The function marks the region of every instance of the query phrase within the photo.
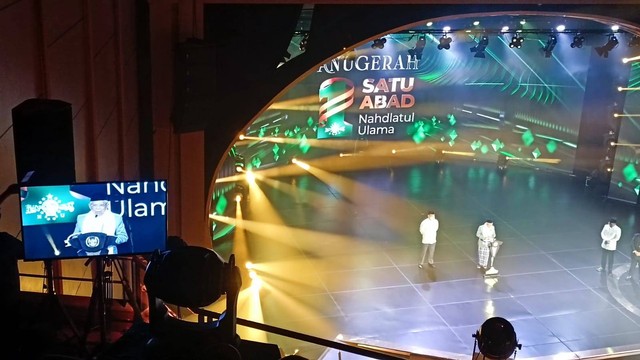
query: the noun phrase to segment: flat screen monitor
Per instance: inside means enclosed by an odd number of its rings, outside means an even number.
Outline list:
[[[153,181],[123,181],[80,183],[65,185],[53,185],[21,186],[20,193],[21,221],[24,250],[24,260],[29,261],[95,257],[100,256],[120,256],[144,254],[166,249],[167,229],[167,182],[163,180]]]

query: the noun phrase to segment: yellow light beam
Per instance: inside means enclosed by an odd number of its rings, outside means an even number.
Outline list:
[[[621,114],[616,113],[615,112],[614,117],[618,118],[616,117],[639,117],[640,115],[640,114]]]
[[[363,213],[372,218],[372,220],[383,223],[389,228],[397,230],[399,233],[403,233],[406,229],[403,225],[393,219],[398,217],[401,218],[411,219],[416,217],[416,210],[413,204],[406,199],[395,196],[342,176],[314,167],[310,167],[309,172],[325,183],[334,188],[343,196],[351,201],[357,209],[362,209]],[[393,217],[387,216],[394,213]]]
[[[547,158],[525,158],[507,157],[507,160],[518,160],[536,162],[546,163],[553,164],[557,164],[561,162],[561,159]]]
[[[635,56],[633,57],[628,58],[624,58],[623,57],[622,62],[625,63],[632,61],[640,60],[640,56]]]

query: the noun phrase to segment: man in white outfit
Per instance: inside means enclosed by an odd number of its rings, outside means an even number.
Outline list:
[[[491,267],[493,270],[493,263],[489,261],[492,256],[491,251],[492,245],[493,247],[496,240],[496,233],[494,225],[492,220],[487,219],[483,224],[479,226],[477,230],[476,235],[478,239],[478,268],[480,269],[487,270]]]
[[[435,252],[437,232],[439,228],[439,221],[435,217],[435,211],[428,211],[427,216],[424,220],[420,223],[419,230],[422,235],[423,253],[421,261],[418,266],[422,269],[426,257],[429,266],[435,268],[434,261],[434,252]]]
[[[614,255],[617,247],[617,243],[621,236],[621,229],[617,225],[617,221],[615,218],[611,218],[609,222],[605,224],[601,232],[601,240],[602,238],[601,246],[602,250],[601,261],[601,265],[597,269],[597,271],[602,272],[606,267],[608,275],[612,274]]]
[[[106,193],[101,192],[97,192],[90,195],[89,212],[77,216],[74,232],[65,240],[65,247],[73,246],[74,248],[78,246],[79,235],[89,233],[102,233],[106,235],[108,241],[104,248],[99,248],[100,245],[95,236],[86,238],[87,245],[91,248],[96,247],[94,252],[79,249],[83,255],[93,256],[98,255],[104,255],[106,249],[106,255],[117,255],[117,245],[128,242],[128,235],[125,228],[122,216],[111,211],[110,204]]]

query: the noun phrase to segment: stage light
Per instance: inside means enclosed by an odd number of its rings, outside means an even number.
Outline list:
[[[448,50],[450,49],[450,45],[452,41],[452,38],[447,36],[445,33],[439,40],[439,45],[437,46],[438,50],[440,50],[444,49]]]
[[[616,36],[612,34],[613,35],[610,35],[608,40],[607,43],[602,46],[598,47],[595,48],[595,50],[599,56],[606,58],[608,58],[608,55],[611,50],[618,46],[619,42]]]
[[[580,34],[576,34],[578,35],[575,35],[571,44],[570,45],[571,48],[582,48],[585,38]]]
[[[241,134],[240,136],[239,134],[239,140],[244,140],[245,139],[245,135]]]
[[[373,40],[373,42],[371,46],[371,48],[378,49],[383,49],[387,41],[385,37]]]
[[[413,56],[418,60],[422,59],[422,55],[425,45],[426,47],[426,39],[425,35],[420,35],[413,49],[409,49],[408,52],[411,56]]]
[[[479,351],[485,358],[493,360],[507,360],[517,349],[521,349],[521,344],[518,344],[516,333],[511,323],[505,319],[500,317],[493,317],[488,319],[484,322],[476,333],[472,335],[475,339],[474,346],[474,359],[475,357],[476,344]]]
[[[485,52],[484,52],[489,43],[489,41],[488,37],[483,35],[480,39],[477,45],[471,48],[470,49],[471,52],[475,53],[474,57],[479,58],[485,58]]]
[[[542,48],[545,58],[550,58],[552,54],[552,52],[555,47],[557,43],[557,38],[555,35],[551,34],[548,38],[546,45]]]
[[[562,24],[556,27],[556,31],[559,32],[564,32],[566,28],[566,26]]]
[[[518,48],[518,49],[522,47],[524,39],[523,37],[517,34],[515,34],[512,38],[512,39],[509,45],[510,48]]]
[[[241,173],[245,171],[245,160],[243,156],[241,155],[236,155],[234,158],[234,164],[235,170],[237,173]]]
[[[236,184],[234,189],[233,192],[233,196],[234,200],[238,203],[242,202],[247,196],[248,193],[246,188],[242,185],[240,184]]]

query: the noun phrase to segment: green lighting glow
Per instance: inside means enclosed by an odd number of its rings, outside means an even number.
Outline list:
[[[625,181],[630,182],[634,181],[638,177],[638,173],[634,165],[630,163],[623,168],[622,173],[625,179]]]
[[[547,143],[546,147],[548,152],[552,154],[557,150],[557,144],[555,141],[551,140]]]
[[[470,145],[472,150],[475,151],[482,146],[482,142],[479,140],[474,140]]]

